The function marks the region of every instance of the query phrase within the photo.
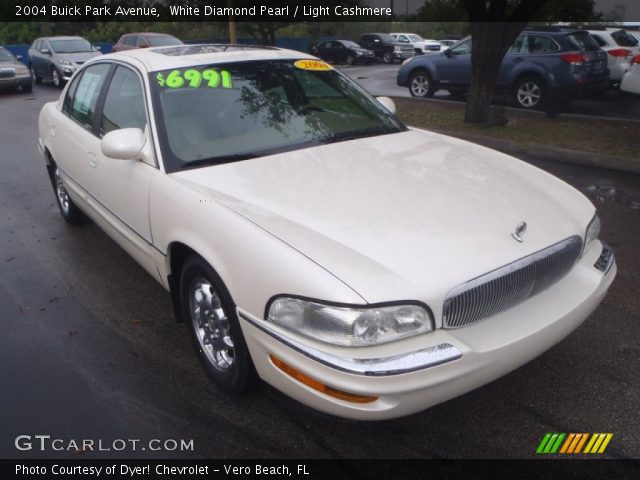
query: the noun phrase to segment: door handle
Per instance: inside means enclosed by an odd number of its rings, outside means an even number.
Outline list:
[[[515,57],[513,60],[514,63],[518,63],[524,61],[524,58],[522,57]]]
[[[97,167],[97,163],[95,155],[93,153],[89,153],[88,156],[88,160],[89,166],[93,168]]]
[[[52,137],[55,137],[56,135],[56,131],[55,126],[54,124],[50,124],[50,133]]]

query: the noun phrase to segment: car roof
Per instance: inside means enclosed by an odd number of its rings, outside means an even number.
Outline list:
[[[316,58],[311,55],[297,51],[271,47],[225,44],[199,44],[197,45],[186,45],[128,50],[96,57],[96,60],[122,60],[135,59],[142,63],[149,72],[173,68],[180,68],[199,65],[256,60],[271,60]]]
[[[53,36],[49,37],[42,37],[35,39],[38,40],[48,40],[46,41],[55,40],[71,40],[80,39],[87,40],[83,38],[85,37],[77,36]]]
[[[121,35],[124,36],[128,36],[133,35],[146,37],[157,36],[169,37],[173,37],[173,35],[165,33],[147,32],[130,32],[132,33],[128,33]]]

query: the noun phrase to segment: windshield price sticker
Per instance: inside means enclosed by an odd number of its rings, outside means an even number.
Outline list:
[[[206,69],[202,71],[195,69],[188,69],[183,71],[179,70],[173,70],[167,75],[159,72],[156,76],[157,84],[161,87],[165,87],[173,89],[186,88],[198,88],[202,87],[213,88],[224,88],[229,89],[233,88],[231,75],[229,71],[223,70],[219,71],[214,69]]]
[[[332,67],[328,64],[322,61],[314,60],[299,60],[294,62],[294,66],[300,69],[306,70],[317,71],[323,71],[332,70]]]

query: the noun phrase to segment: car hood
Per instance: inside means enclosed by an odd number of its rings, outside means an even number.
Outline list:
[[[22,63],[23,62],[10,60],[11,61],[0,61],[0,68],[15,68],[22,67],[26,68],[24,64]]]
[[[65,53],[55,54],[56,60],[67,60],[75,63],[88,61],[90,59],[103,54],[100,52],[78,52],[74,53]]]
[[[587,225],[594,213],[594,207],[584,196],[557,178],[507,155],[457,139],[425,131],[411,130],[405,132],[342,142],[233,163],[177,172],[173,177],[201,194],[226,206],[277,237],[341,279],[369,302],[409,299],[440,301],[454,286],[532,253],[573,235],[583,236]],[[521,244],[510,235],[523,221],[529,225]]]

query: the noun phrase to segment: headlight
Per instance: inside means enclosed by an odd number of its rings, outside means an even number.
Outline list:
[[[401,52],[401,50],[402,50],[400,46],[395,46],[394,49],[395,52]]]
[[[601,223],[599,218],[596,213],[588,226],[585,235],[584,246],[583,251],[586,251],[592,241],[596,240],[599,236],[601,227]]]
[[[26,68],[16,68],[16,72],[15,70],[17,76],[21,76],[30,75],[30,73],[28,69]]]
[[[363,55],[363,52],[359,51],[357,51],[355,52],[357,56]]]
[[[60,65],[69,66],[73,65],[71,61],[62,59],[64,60],[59,60],[57,63]]]
[[[430,312],[421,305],[408,303],[392,305],[365,307],[350,307],[326,305],[318,302],[288,297],[277,297],[269,304],[267,316],[268,321],[294,332],[322,342],[344,346],[365,346],[384,343],[415,335],[433,330],[433,323]]]

